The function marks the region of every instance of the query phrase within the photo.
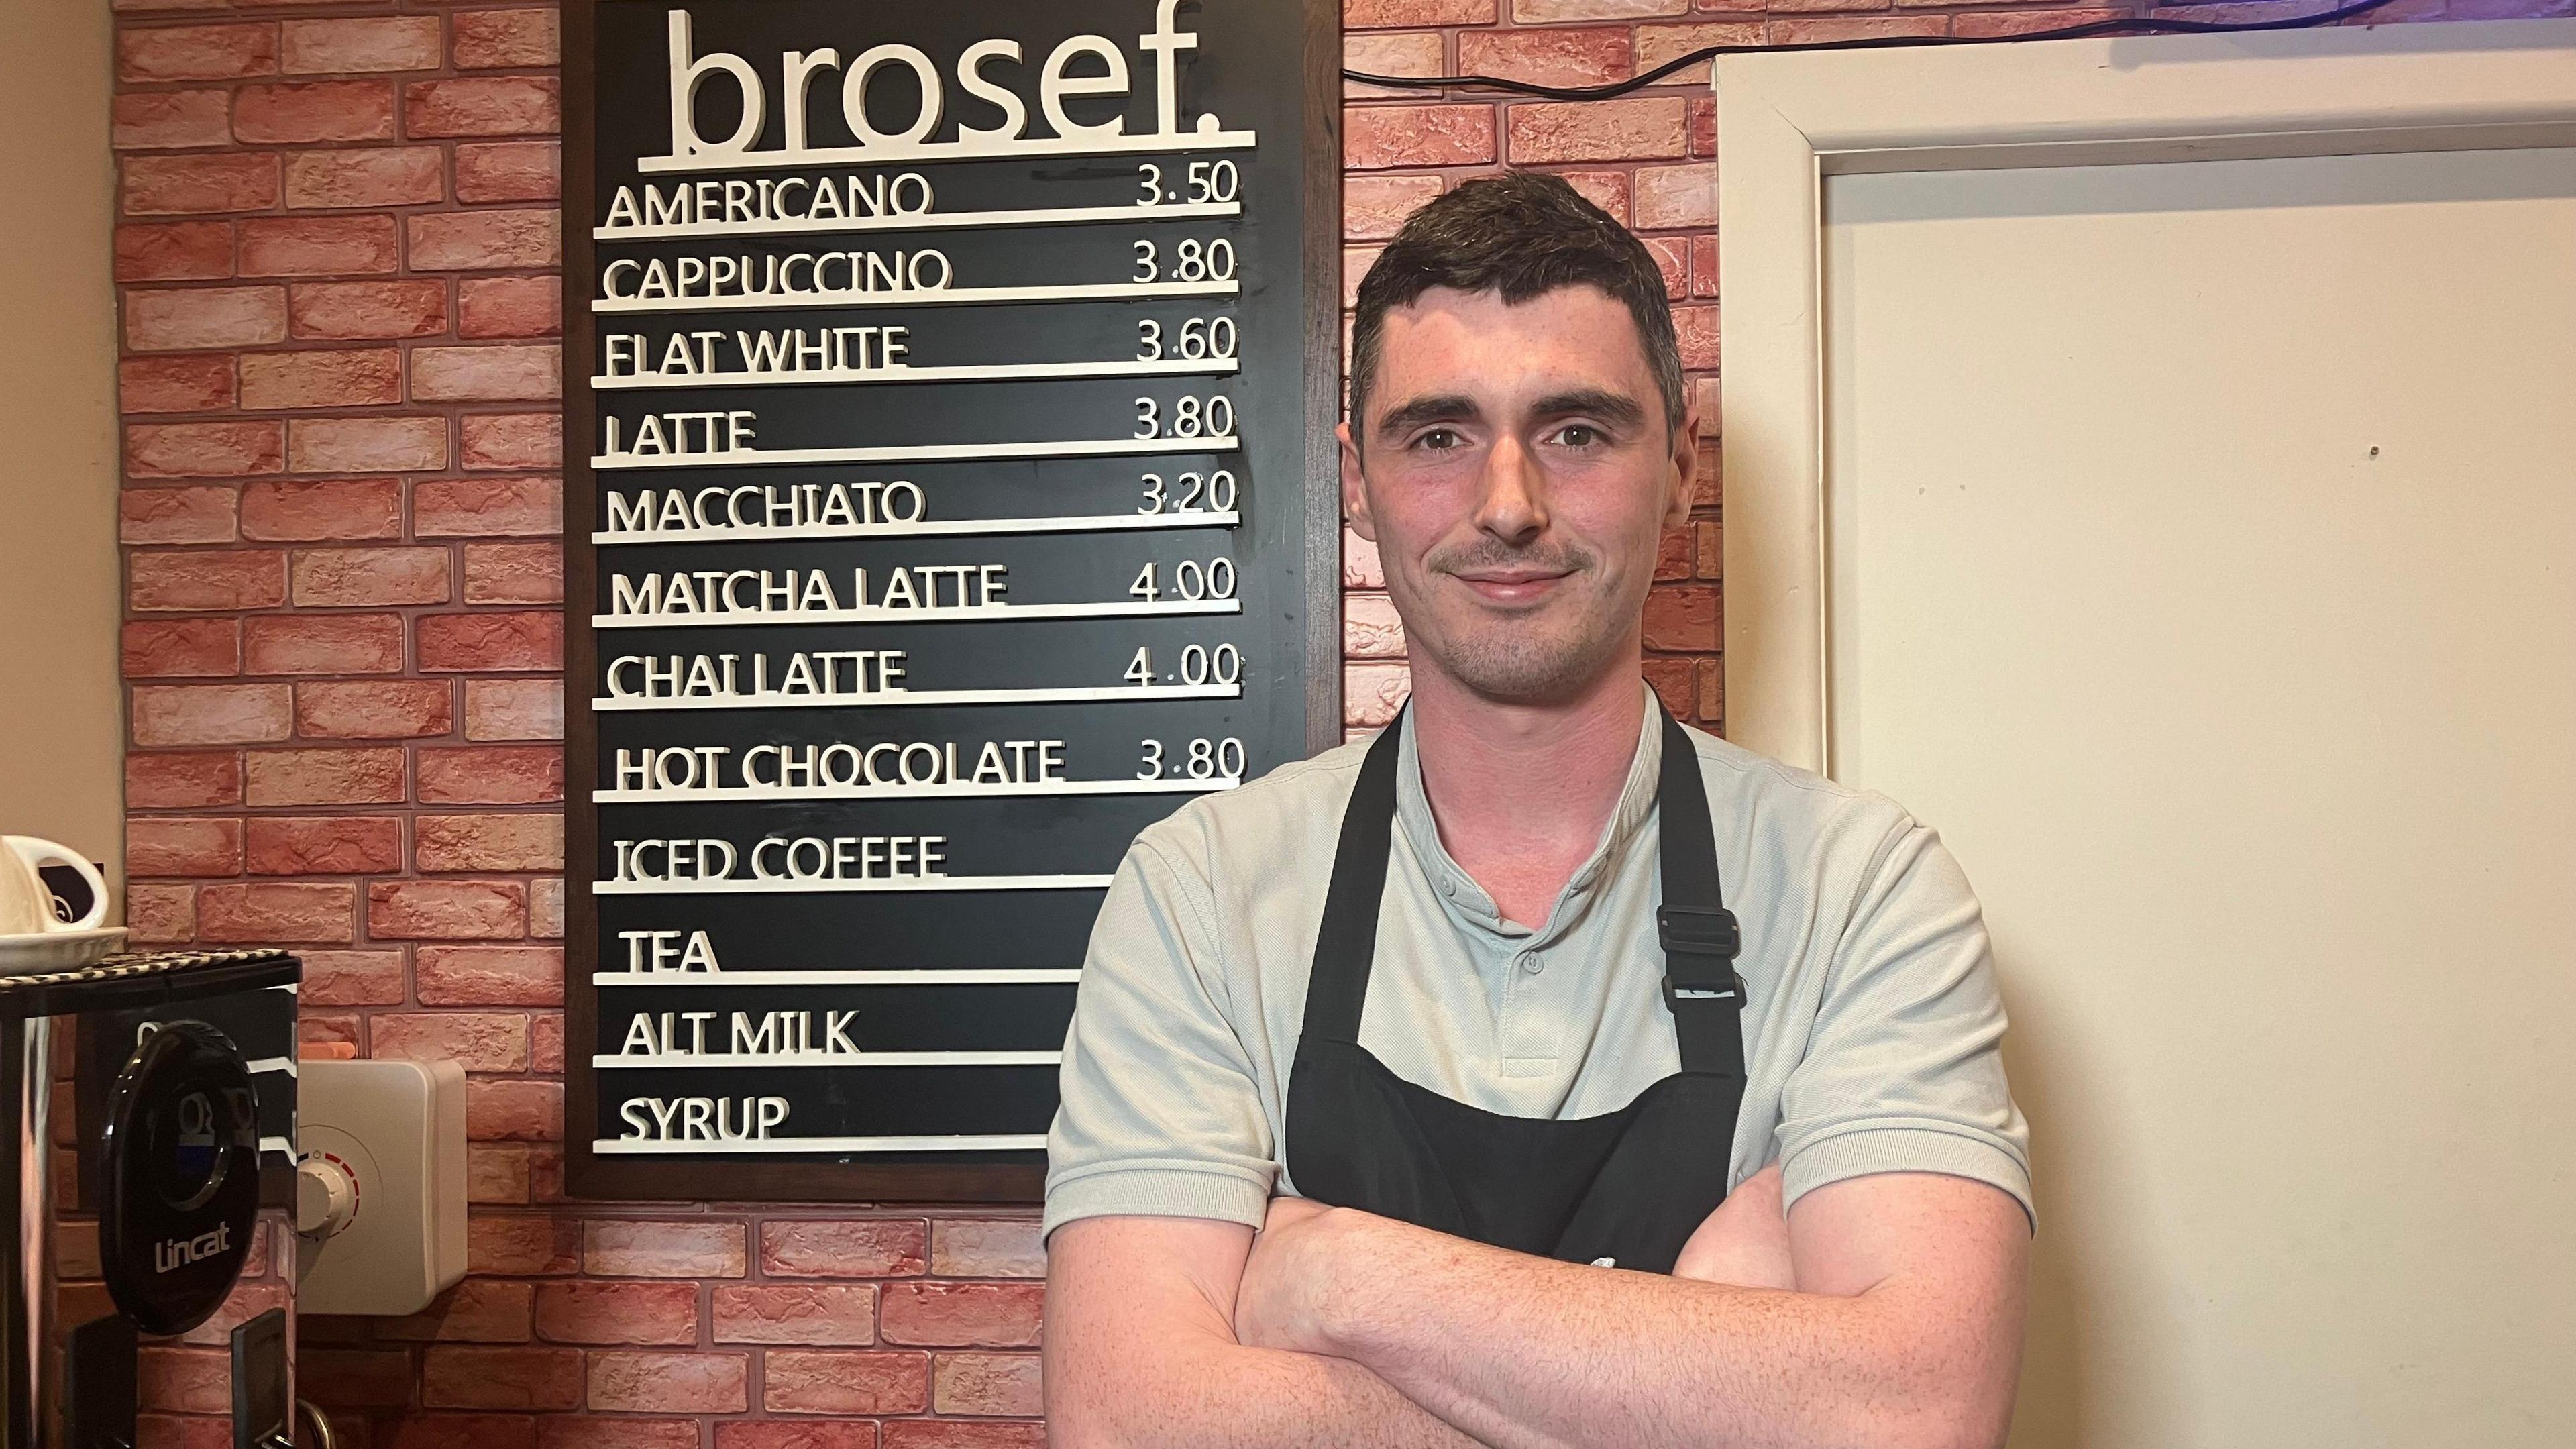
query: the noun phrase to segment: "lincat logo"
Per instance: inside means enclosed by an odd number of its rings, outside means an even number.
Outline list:
[[[229,1223],[221,1223],[213,1230],[189,1239],[171,1239],[155,1245],[155,1273],[164,1273],[226,1251],[229,1246]]]

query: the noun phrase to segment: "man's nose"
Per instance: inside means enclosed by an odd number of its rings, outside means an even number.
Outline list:
[[[1519,440],[1507,436],[1498,441],[1487,455],[1483,478],[1483,490],[1475,520],[1480,530],[1507,541],[1525,542],[1541,533],[1547,525],[1543,482],[1531,454]]]

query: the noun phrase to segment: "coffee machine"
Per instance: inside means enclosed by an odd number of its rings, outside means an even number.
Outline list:
[[[16,1130],[0,1197],[16,1216],[0,1240],[0,1449],[134,1449],[140,1437],[226,1443],[216,1423],[228,1418],[233,1449],[290,1449],[294,1442],[292,1205],[297,1182],[294,1017],[300,962],[282,951],[123,954],[69,969],[0,975],[0,1111]]]

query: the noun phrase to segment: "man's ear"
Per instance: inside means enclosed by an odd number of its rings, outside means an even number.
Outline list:
[[[1336,427],[1340,470],[1341,505],[1344,516],[1352,530],[1365,540],[1376,542],[1376,536],[1366,494],[1360,454],[1347,421]]]
[[[1686,408],[1682,423],[1671,432],[1673,491],[1667,502],[1662,528],[1667,532],[1685,525],[1695,499],[1699,454],[1697,443],[1699,418],[1694,408]]]

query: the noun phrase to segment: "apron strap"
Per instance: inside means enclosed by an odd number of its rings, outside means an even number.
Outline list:
[[[1396,805],[1396,773],[1408,706],[1380,732],[1367,754],[1344,815],[1310,973],[1302,1031],[1305,1037],[1356,1044],[1371,970],[1391,847],[1391,831]]]
[[[1713,829],[1694,746],[1681,726],[1657,705],[1663,724],[1658,801],[1662,903],[1657,912],[1658,935],[1666,963],[1662,994],[1673,1016],[1682,1069],[1743,1079],[1745,1071],[1741,1030],[1744,985],[1732,966],[1740,947],[1737,920],[1724,906]],[[1371,970],[1391,847],[1398,761],[1409,705],[1372,742],[1345,810],[1311,967],[1302,1030],[1305,1037],[1356,1044]]]
[[[1745,1078],[1741,1022],[1746,989],[1733,964],[1741,946],[1737,917],[1724,907],[1711,818],[1695,750],[1684,728],[1657,704],[1663,725],[1658,801],[1662,903],[1657,912],[1658,937],[1667,963],[1661,991],[1673,1016],[1682,1070]]]

